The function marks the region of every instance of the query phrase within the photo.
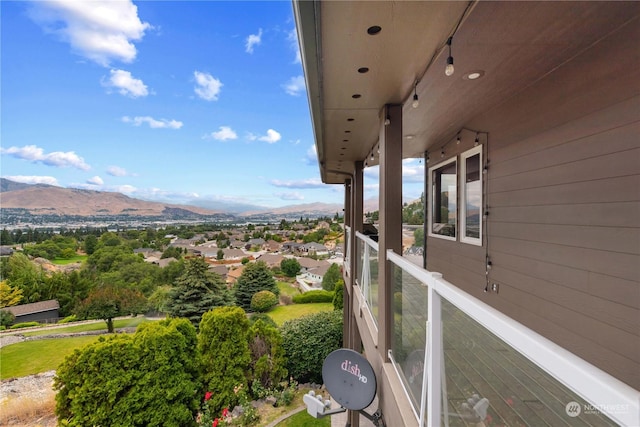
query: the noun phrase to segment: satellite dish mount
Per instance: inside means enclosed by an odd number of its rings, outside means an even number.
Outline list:
[[[331,410],[331,401],[323,399],[322,395],[317,395],[312,390],[302,398],[307,407],[307,411],[314,419],[343,412],[347,409],[357,411],[372,422],[377,427],[385,427],[381,409],[377,410],[373,415],[364,411],[374,400],[377,386],[375,374],[370,363],[359,353],[349,349],[338,349],[329,354],[323,363],[322,374],[324,383],[330,395],[341,406]]]

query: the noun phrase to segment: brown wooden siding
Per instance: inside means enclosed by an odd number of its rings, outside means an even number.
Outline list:
[[[640,390],[640,123],[638,119],[640,97],[632,95],[637,91],[637,82],[626,88],[632,93],[624,94],[624,85],[632,81],[633,71],[624,76],[615,88],[608,83],[610,92],[599,100],[607,103],[596,110],[594,99],[587,100],[581,117],[572,111],[570,119],[561,123],[551,120],[537,132],[514,132],[505,121],[499,122],[496,139],[489,128],[488,219],[488,254],[492,262],[489,280],[500,285],[500,293],[484,293],[485,279],[484,257],[487,246],[477,247],[430,237],[427,249],[429,270],[441,272],[449,281],[633,387]],[[543,106],[533,99],[526,112],[533,115]],[[580,88],[588,93],[601,94],[601,88]],[[545,111],[544,115],[549,117],[554,111]]]

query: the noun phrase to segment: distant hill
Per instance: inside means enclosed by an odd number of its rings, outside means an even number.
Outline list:
[[[25,184],[12,181],[4,178],[0,178],[0,205],[4,221],[33,223],[34,218],[49,221],[56,217],[71,217],[75,220],[87,218],[94,220],[106,219],[111,221],[141,218],[159,220],[189,219],[259,221],[278,221],[282,219],[315,218],[321,216],[334,216],[336,212],[343,214],[342,204],[313,203],[274,208],[238,204],[234,205],[223,202],[210,201],[206,206],[182,205],[141,200],[120,193],[58,187],[44,184]]]
[[[250,211],[243,212],[239,215],[243,217],[263,216],[267,215],[277,217],[289,217],[287,218],[303,217],[334,216],[336,212],[342,215],[343,213],[343,206],[339,204],[332,204],[316,202],[316,203],[293,205],[277,208],[266,208]]]
[[[26,210],[32,215],[105,216],[121,215],[132,216],[183,216],[187,214],[194,215],[213,215],[222,212],[193,206],[175,205],[145,201],[129,197],[120,193],[68,188],[40,184],[34,185],[23,184],[0,178],[1,200],[1,209],[19,209]]]

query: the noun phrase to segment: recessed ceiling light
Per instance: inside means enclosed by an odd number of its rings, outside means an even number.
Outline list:
[[[480,78],[484,76],[484,71],[480,70],[476,70],[469,73],[464,76],[464,79],[469,80],[475,80]]]
[[[381,30],[382,29],[380,26],[374,25],[376,26],[372,26],[367,29],[367,33],[370,35],[374,35],[378,34]]]
[[[409,134],[404,137],[408,140],[410,140],[414,138],[414,135],[410,134]]]
[[[357,70],[360,73],[367,73],[369,70],[370,69],[366,67],[362,67]]]
[[[357,94],[353,94],[352,97],[352,98],[357,99],[361,97],[363,95],[359,94],[355,93]]]

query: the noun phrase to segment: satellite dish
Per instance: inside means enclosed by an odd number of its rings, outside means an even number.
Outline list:
[[[376,379],[375,374],[371,365],[361,354],[353,350],[347,349],[338,349],[329,354],[324,361],[322,371],[323,380],[326,388],[335,401],[347,409],[359,411],[367,407],[372,403],[376,393]]]

